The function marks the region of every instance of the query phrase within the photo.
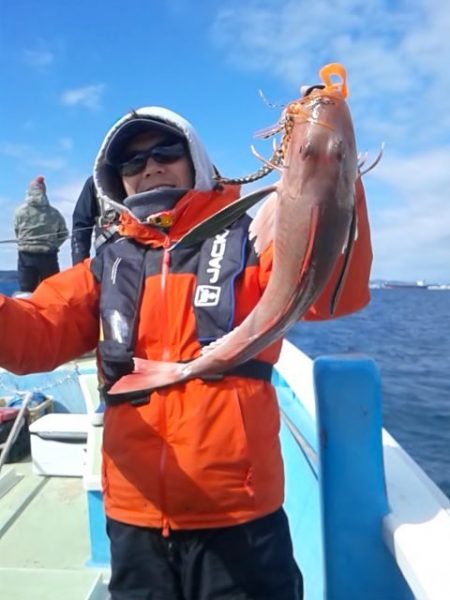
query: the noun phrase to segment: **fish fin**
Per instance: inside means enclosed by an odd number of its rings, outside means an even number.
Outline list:
[[[197,243],[215,235],[224,229],[240,217],[250,208],[276,189],[274,184],[257,190],[237,199],[237,200],[203,221],[190,230],[171,246],[170,251],[179,245],[189,245]]]
[[[305,254],[301,268],[299,276],[300,281],[304,278],[310,266],[314,247],[317,237],[318,226],[319,220],[319,211],[318,207],[314,207],[311,211],[311,220],[309,229],[307,242],[305,250]]]
[[[278,122],[273,125],[263,129],[257,131],[254,135],[254,136],[258,138],[262,138],[266,139],[275,135],[280,132],[283,128],[284,127],[282,123]]]
[[[330,315],[334,314],[345,282],[355,241],[357,236],[357,216],[356,207],[354,207],[346,244],[344,248],[344,258],[342,268],[330,300]]]
[[[255,252],[259,255],[267,248],[274,238],[275,215],[276,209],[276,203],[278,196],[276,191],[271,193],[267,199],[258,211],[249,228],[249,239],[254,241]]]
[[[187,378],[182,370],[187,366],[181,363],[172,362],[154,361],[134,358],[135,371],[122,377],[116,382],[113,385],[108,392],[110,394],[124,394],[129,392],[142,391],[149,391],[172,384]]]

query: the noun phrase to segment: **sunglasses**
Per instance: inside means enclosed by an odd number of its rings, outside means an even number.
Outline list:
[[[185,145],[181,142],[173,143],[159,143],[145,150],[139,151],[126,160],[120,163],[117,167],[121,176],[133,176],[143,171],[149,158],[152,158],[156,163],[163,164],[172,164],[186,156],[186,150]]]

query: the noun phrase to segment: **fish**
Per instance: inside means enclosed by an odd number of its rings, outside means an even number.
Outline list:
[[[236,201],[189,232],[177,243],[193,243],[210,235],[246,210],[255,198],[267,197],[266,201],[258,211],[250,227],[249,236],[259,254],[272,243],[273,263],[270,278],[260,299],[248,316],[230,332],[202,349],[201,355],[187,363],[167,362],[134,357],[134,371],[120,378],[109,390],[109,394],[122,394],[133,391],[148,391],[195,378],[219,375],[259,354],[262,350],[283,337],[290,327],[301,318],[323,291],[340,256],[344,254],[343,265],[333,293],[330,310],[334,311],[344,282],[357,230],[355,185],[359,176],[358,160],[354,130],[348,103],[347,73],[342,64],[333,63],[323,66],[319,73],[323,86],[314,89],[306,96],[289,103],[283,111],[280,122],[284,133],[280,145],[282,164],[274,165],[282,174],[276,183]]]

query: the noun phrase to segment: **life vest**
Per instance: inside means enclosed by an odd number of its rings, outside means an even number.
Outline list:
[[[148,401],[148,394],[141,392],[119,396],[108,396],[107,391],[116,380],[133,370],[133,360],[143,287],[146,275],[154,270],[161,250],[140,244],[131,238],[121,237],[104,249],[91,263],[91,269],[100,286],[100,303],[101,339],[98,347],[101,360],[101,370],[105,382],[104,399],[110,403],[129,401],[138,404]],[[173,262],[182,268],[182,263],[190,262],[189,269],[196,269],[196,284],[193,303],[199,341],[203,346],[227,334],[233,328],[235,309],[235,280],[249,263],[258,261],[254,251],[248,243],[248,229],[252,219],[247,215],[243,215],[233,225],[191,249],[189,261],[183,260],[183,249],[174,248]],[[251,360],[225,373],[269,380],[273,371],[270,364],[257,360]],[[127,272],[127,277],[116,277],[119,264],[121,272]],[[221,378],[223,374],[207,378]]]

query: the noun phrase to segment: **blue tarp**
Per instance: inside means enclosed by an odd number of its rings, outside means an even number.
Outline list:
[[[53,399],[53,408],[54,412],[63,413],[86,413],[86,407],[83,394],[79,384],[78,376],[80,371],[75,367],[62,367],[51,372],[39,373],[20,376],[4,371],[0,371],[0,396],[9,400],[16,396],[20,392],[24,392],[28,391],[37,392],[49,396]]]

